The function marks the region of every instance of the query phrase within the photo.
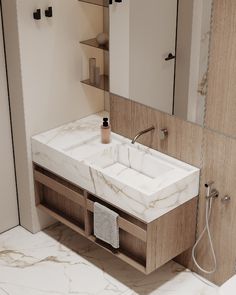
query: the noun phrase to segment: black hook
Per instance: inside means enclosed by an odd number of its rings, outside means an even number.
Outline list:
[[[36,20],[40,20],[41,18],[41,9],[37,9],[33,14],[33,18]]]
[[[168,57],[165,58],[166,61],[168,61],[176,58],[175,57],[172,53],[169,53]]]
[[[114,0],[116,3],[122,3],[122,0]],[[113,0],[110,0],[109,0],[109,4],[113,4]]]
[[[53,16],[53,12],[52,7],[48,7],[47,11],[46,9],[45,12],[45,16],[48,17],[52,17]]]

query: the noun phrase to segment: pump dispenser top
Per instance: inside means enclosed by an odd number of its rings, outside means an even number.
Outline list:
[[[103,127],[109,127],[108,118],[103,118]]]

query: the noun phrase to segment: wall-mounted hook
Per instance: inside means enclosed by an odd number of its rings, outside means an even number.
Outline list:
[[[41,9],[37,9],[33,14],[33,18],[36,20],[40,20],[41,18]]]
[[[53,16],[53,12],[52,7],[48,7],[47,11],[46,9],[45,12],[45,16],[49,18]]]
[[[166,56],[165,61],[169,61],[170,60],[175,59],[175,56],[171,53],[169,53],[167,57]]]
[[[118,3],[122,3],[122,0],[114,0],[114,2]],[[112,5],[113,4],[113,0],[109,0],[109,4]]]

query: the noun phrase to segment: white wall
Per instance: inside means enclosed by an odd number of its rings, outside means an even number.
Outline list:
[[[0,15],[0,139],[0,164],[1,162],[0,169],[0,233],[9,229],[19,224],[17,203],[16,188],[14,167],[13,154],[11,133],[10,120],[9,107],[7,85],[5,62],[3,41],[1,21],[1,13]]]
[[[54,1],[42,0],[3,0],[4,22],[6,36],[8,71],[9,69],[10,94],[13,122],[14,143],[16,151],[16,163],[18,182],[21,220],[23,226],[34,232],[48,224],[49,220],[35,209],[34,202],[34,192],[32,172],[30,137],[35,134],[54,127],[104,109],[104,92],[80,83],[80,80],[88,77],[88,57],[96,57],[103,65],[103,56],[102,52],[83,47],[78,41],[93,37],[103,30],[103,8],[73,0],[58,0]],[[42,21],[34,21],[32,15],[36,8],[46,9],[49,5],[53,6],[54,18],[46,19],[42,13]]]
[[[123,97],[130,98],[130,0],[128,1],[123,1],[123,3],[113,3],[109,8],[109,18],[110,28],[109,37],[109,41],[110,67],[110,93],[117,94]]]

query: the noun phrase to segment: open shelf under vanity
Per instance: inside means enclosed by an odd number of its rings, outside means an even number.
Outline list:
[[[152,222],[146,223],[96,196],[59,176],[35,164],[34,165],[34,175],[36,194],[36,207],[85,237],[145,274],[149,274],[162,265],[187,249],[193,245],[195,236],[195,222],[193,217],[196,213],[196,198],[180,206],[174,210]],[[120,247],[117,251],[107,244],[99,240],[94,236],[93,227],[93,214],[94,202],[98,202],[103,205],[111,209],[119,214],[118,221],[120,240]]]

